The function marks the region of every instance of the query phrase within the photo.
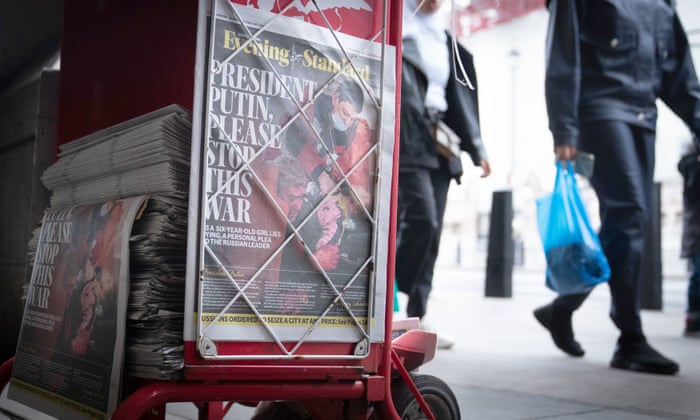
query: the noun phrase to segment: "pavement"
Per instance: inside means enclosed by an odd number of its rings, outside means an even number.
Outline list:
[[[485,297],[485,276],[483,268],[438,267],[427,320],[442,333],[450,335],[457,341],[452,349],[438,351],[434,360],[420,368],[420,373],[435,375],[447,383],[457,397],[463,419],[512,420],[539,419],[608,419],[612,420],[685,419],[700,419],[700,339],[682,337],[687,280],[680,276],[663,278],[663,308],[659,310],[644,310],[642,314],[644,329],[650,343],[657,349],[680,364],[680,372],[673,377],[629,372],[610,368],[609,364],[618,334],[608,316],[610,300],[607,285],[597,287],[586,302],[575,314],[573,321],[576,337],[586,351],[584,358],[572,358],[558,350],[552,343],[548,333],[535,320],[531,313],[534,308],[551,300],[555,295],[545,288],[542,271],[516,268],[512,277],[512,297]],[[170,420],[197,419],[197,410],[190,404],[168,404],[166,418]],[[252,409],[236,405],[225,420],[249,419]],[[26,408],[13,406],[13,410],[19,417],[34,420],[49,418]],[[7,410],[9,403],[3,394],[0,398],[0,408]],[[405,296],[399,295],[400,308],[405,308]],[[11,418],[5,413],[0,419]]]
[[[661,376],[623,371],[609,367],[618,333],[608,316],[610,301],[607,285],[598,286],[572,319],[576,337],[586,351],[584,358],[571,358],[555,347],[547,331],[539,325],[532,315],[533,309],[550,301],[555,295],[545,288],[542,272],[516,269],[513,276],[512,298],[484,298],[485,274],[481,271],[442,268],[434,286],[428,313],[444,332],[456,336],[456,344],[451,350],[439,351],[435,360],[421,368],[422,372],[436,375],[448,383],[458,397],[463,418],[505,420],[540,419],[700,419],[700,339],[682,337],[686,297],[687,279],[679,277],[663,279],[663,310],[642,310],[642,317],[645,333],[652,346],[681,365],[677,376]]]

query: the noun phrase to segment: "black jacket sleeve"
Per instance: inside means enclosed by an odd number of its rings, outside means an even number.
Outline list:
[[[478,166],[482,160],[488,159],[486,151],[481,137],[478,104],[478,86],[473,57],[465,48],[458,44],[456,51],[452,50],[452,37],[447,37],[450,44],[451,74],[446,89],[448,108],[443,119],[461,138],[461,149],[468,153],[473,163]],[[460,61],[473,87],[472,90],[460,80],[462,76],[459,63]],[[459,62],[454,55],[455,52],[459,55]]]
[[[696,137],[700,137],[700,87],[694,67],[687,36],[676,13],[673,23],[673,38],[661,52],[666,59],[663,64],[663,74],[660,97],[666,105],[685,122]]]
[[[581,75],[581,57],[579,43],[579,20],[576,0],[549,0],[549,6],[550,18],[547,32],[546,47],[545,92],[546,105],[549,118],[549,127],[553,137],[555,145],[577,145],[579,133],[579,123],[578,106],[580,97]]]

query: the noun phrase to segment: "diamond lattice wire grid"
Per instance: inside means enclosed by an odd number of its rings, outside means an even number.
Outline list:
[[[375,47],[382,30],[349,53],[324,17],[332,47],[310,49],[329,61],[327,51],[340,53],[342,66],[328,77],[315,79],[314,89],[307,89],[274,61],[270,46],[273,38],[268,31],[281,21],[284,10],[262,24],[252,26],[241,14],[241,8],[226,1],[231,20],[214,19],[212,32],[217,35],[219,23],[224,27],[224,41],[236,46],[220,58],[213,47],[209,97],[224,106],[222,97],[229,93],[220,87],[233,84],[233,74],[242,72],[241,61],[267,75],[265,82],[281,86],[280,94],[292,103],[275,131],[252,147],[241,146],[242,128],[232,124],[221,110],[211,108],[207,128],[207,161],[216,161],[216,155],[225,149],[232,164],[227,170],[207,168],[204,181],[207,198],[205,206],[203,268],[200,272],[198,331],[200,352],[206,357],[228,358],[216,351],[220,325],[244,321],[257,326],[258,340],[275,342],[277,350],[266,357],[295,357],[305,342],[318,340],[316,331],[337,323],[354,328],[353,340],[359,343],[370,339],[370,310],[373,306],[373,246],[376,233],[375,202],[379,123],[381,119],[382,80],[366,80],[371,64],[380,75],[383,62],[368,62],[362,51]],[[256,235],[233,225],[242,221],[245,208],[236,207],[229,196],[244,188],[259,201],[253,210],[263,209],[269,218],[284,226],[284,232],[275,240],[267,239],[265,251],[256,253],[255,262],[245,267],[246,260],[216,239],[225,234],[235,244],[248,236],[266,239],[256,233],[274,231],[255,229]],[[296,178],[308,177],[296,196],[286,194]],[[286,328],[290,322],[300,326],[291,336]],[[290,61],[303,59],[292,46]],[[331,109],[335,112],[335,119],[323,114]],[[219,223],[228,213],[230,225]],[[251,51],[263,52],[250,61]],[[227,110],[235,114],[231,97]],[[366,353],[361,352],[348,357],[364,357]],[[219,17],[222,11],[215,7],[214,15]],[[271,113],[262,120],[274,121]],[[212,297],[211,284],[219,295]],[[211,45],[221,42],[214,35]],[[253,104],[245,108],[252,113]]]

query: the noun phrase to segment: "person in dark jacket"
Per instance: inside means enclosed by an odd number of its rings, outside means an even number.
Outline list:
[[[548,0],[550,16],[547,39],[545,94],[556,159],[564,161],[573,159],[579,149],[595,154],[596,164],[590,181],[598,197],[601,222],[599,236],[611,269],[609,284],[612,299],[610,317],[620,333],[610,365],[614,368],[659,374],[675,374],[679,369],[678,364],[664,356],[649,345],[643,332],[640,314],[640,271],[644,242],[644,228],[648,221],[653,180],[655,152],[656,100],[660,97],[696,134],[700,133],[700,91],[686,35],[671,0]],[[574,337],[571,321],[572,313],[586,300],[587,294],[559,296],[550,304],[535,310],[535,317],[550,333],[556,345],[571,356],[582,356],[584,351]]]
[[[687,305],[684,335],[694,337],[700,337],[700,150],[694,141],[687,148],[678,163],[678,169],[683,178],[683,216],[681,246],[681,257],[689,259],[690,273],[687,292]]]
[[[454,178],[458,183],[463,172],[460,155],[443,155],[439,153],[431,133],[438,120],[447,124],[460,139],[459,148],[469,154],[474,164],[482,168],[482,178],[490,175],[490,166],[480,135],[476,89],[468,87],[469,83],[477,86],[472,55],[452,39],[445,29],[446,18],[439,11],[441,0],[405,0],[404,5],[404,24],[403,28],[399,173],[398,192],[398,221],[396,267],[396,278],[399,290],[409,295],[406,312],[409,317],[423,318],[426,314],[428,297],[431,290],[435,262],[437,257],[449,184]],[[454,342],[438,334],[438,347],[449,348]]]

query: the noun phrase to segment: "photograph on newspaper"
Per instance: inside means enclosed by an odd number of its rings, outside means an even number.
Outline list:
[[[387,115],[380,102],[383,97],[394,99],[394,51],[387,52],[381,43],[330,31],[304,20],[235,5],[224,0],[215,2],[210,23],[209,48],[202,147],[201,236],[197,315],[201,337],[217,341],[292,341],[297,340],[355,342],[367,337],[370,325],[383,324],[385,273],[376,273],[377,225],[387,225],[389,192],[386,180],[378,175],[383,164],[390,172],[393,143],[393,106]],[[375,305],[378,274],[381,278],[381,311]]]
[[[16,354],[7,397],[58,418],[107,419],[116,408],[120,395],[126,315],[129,287],[129,239],[133,222],[144,202],[145,196],[99,203],[48,209],[43,217],[30,280],[26,293],[26,300]]]

